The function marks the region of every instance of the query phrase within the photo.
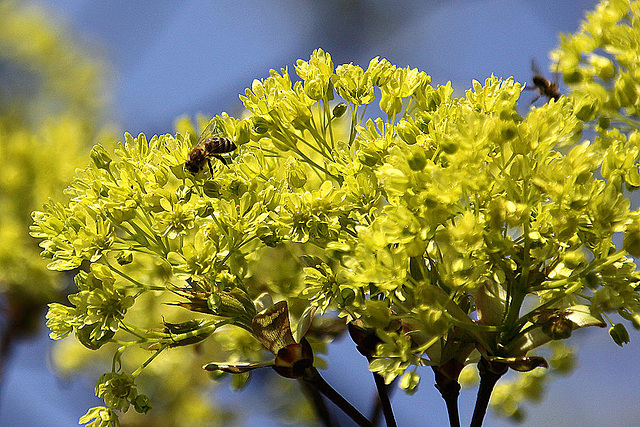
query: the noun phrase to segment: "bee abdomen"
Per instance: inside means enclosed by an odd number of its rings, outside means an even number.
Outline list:
[[[219,137],[215,137],[210,139],[205,142],[205,149],[209,155],[224,153],[227,153],[233,151],[237,148],[235,143],[234,143],[228,139]]]

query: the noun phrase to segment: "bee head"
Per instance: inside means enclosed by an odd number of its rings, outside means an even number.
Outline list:
[[[200,167],[196,164],[195,163],[188,160],[188,161],[185,162],[184,167],[187,171],[193,174],[197,174],[200,170]]]

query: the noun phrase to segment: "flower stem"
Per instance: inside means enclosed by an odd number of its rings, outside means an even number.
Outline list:
[[[307,369],[306,374],[302,379],[308,384],[315,388],[335,404],[359,426],[364,427],[374,427],[373,423],[372,423],[345,399],[322,378],[316,368],[312,367]]]

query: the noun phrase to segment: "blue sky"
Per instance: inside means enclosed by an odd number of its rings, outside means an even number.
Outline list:
[[[371,58],[379,55],[400,66],[414,66],[431,74],[434,83],[443,84],[450,80],[458,94],[470,87],[472,79],[483,80],[493,74],[503,77],[514,76],[519,82],[531,81],[530,63],[534,57],[541,69],[548,70],[548,52],[558,43],[558,33],[576,31],[585,11],[597,4],[594,0],[434,1],[327,0],[321,1],[262,0],[154,2],[64,0],[41,1],[60,17],[73,36],[108,60],[108,85],[112,109],[109,119],[123,131],[149,134],[173,132],[173,122],[180,115],[236,113],[242,108],[238,97],[254,78],[265,78],[270,68],[293,67],[298,58],[306,59],[318,46],[332,54],[335,65],[351,62],[366,66]],[[573,376],[552,382],[545,402],[529,409],[530,418],[524,426],[640,426],[640,410],[634,397],[640,378],[637,367],[640,347],[638,334],[632,330],[632,343],[620,350],[602,329],[576,333],[571,342],[580,349],[580,367]],[[47,355],[51,345],[44,330],[37,340],[23,343],[14,353],[0,391],[0,425],[57,426],[77,425],[77,418],[99,401],[92,399],[94,379],[81,379],[68,382],[56,379],[48,367]],[[444,404],[433,387],[430,372],[425,372],[419,393],[411,397],[399,392],[394,395],[394,406],[400,426],[445,426]],[[358,406],[370,398],[353,388],[352,384],[372,382],[364,364],[356,368],[341,361],[358,357],[349,342],[342,342],[329,357],[328,379]],[[461,409],[463,424],[468,423],[476,390],[463,390]],[[245,425],[279,425],[258,413]],[[511,425],[489,416],[486,426]]]

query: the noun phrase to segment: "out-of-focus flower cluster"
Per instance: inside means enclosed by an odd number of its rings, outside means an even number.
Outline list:
[[[366,69],[349,63],[335,68],[330,55],[318,48],[308,61],[298,60],[295,70],[300,80],[291,79],[288,69],[272,70],[269,78],[254,81],[241,97],[248,114],[240,120],[223,114],[214,118],[217,134],[238,146],[224,163],[210,155],[211,166],[192,174],[183,167],[198,136],[186,121],[179,123],[177,135],[126,137],[114,151],[94,146],[89,166],[77,172],[66,204],[51,202],[33,216],[32,236],[39,238],[50,268],[62,271],[84,268],[76,277],[79,292],[70,296],[68,305],[51,304],[47,319],[55,340],[72,334],[89,349],[111,348],[115,353],[111,375],[98,386],[109,408],[124,411],[131,405],[144,411],[151,406],[137,383],[142,371],[185,347],[222,349],[232,360],[260,359],[260,343],[266,340],[255,328],[256,315],[277,300],[286,300],[302,325],[315,307],[319,315],[330,310],[378,338],[369,368],[390,382],[399,375],[403,387],[411,392],[419,383],[418,367],[427,366],[456,382],[462,366],[480,361],[491,368],[527,372],[549,364],[536,350],[543,345],[569,338],[576,328],[612,324],[612,337],[620,346],[628,336],[621,323],[613,324],[614,315],[640,327],[640,278],[631,257],[640,253],[640,214],[633,209],[623,183],[633,190],[638,159],[627,160],[638,139],[636,128],[620,131],[597,124],[601,132],[594,141],[581,140],[584,126],[596,116],[585,115],[582,96],[563,96],[521,116],[517,109],[522,87],[512,79],[489,78],[455,99],[450,84],[433,87],[427,73],[374,58]],[[128,358],[142,348],[148,355],[130,375]],[[539,395],[526,380],[518,386],[523,397]],[[111,419],[113,413],[101,408],[92,419]],[[245,369],[216,364],[226,371],[247,374]],[[146,312],[149,301],[169,303]],[[383,118],[367,119],[378,106]],[[631,103],[619,104],[632,114]]]
[[[28,234],[32,211],[39,208],[49,197],[61,200],[62,190],[69,182],[77,165],[88,154],[90,141],[95,137],[95,116],[98,102],[103,99],[100,92],[99,64],[84,57],[62,31],[54,26],[42,10],[19,5],[12,1],[0,4],[0,97],[2,101],[0,108],[0,290],[3,296],[3,312],[5,316],[6,335],[17,336],[22,328],[29,329],[30,319],[39,313],[39,307],[56,298],[61,290],[63,277],[48,272],[36,246]]]
[[[47,302],[66,300],[64,293],[74,285],[70,277],[47,269],[48,261],[41,257],[38,242],[29,236],[29,227],[32,223],[31,213],[46,203],[67,203],[70,199],[62,193],[73,177],[75,169],[86,163],[93,143],[100,142],[111,150],[115,144],[112,131],[98,126],[105,104],[102,81],[106,65],[94,56],[90,58],[45,9],[6,0],[0,4],[0,174],[0,294],[2,314],[2,353],[6,358],[16,339],[34,330],[41,321]],[[52,362],[60,373],[68,377],[83,372],[101,372],[113,358],[113,352],[91,351],[86,348],[109,339],[133,299],[112,284],[115,278],[103,275],[97,264],[93,271],[76,271],[76,286],[82,291],[70,297],[81,310],[53,302],[51,310],[58,319],[77,314],[78,324],[63,323],[53,327],[62,338],[76,327],[80,341],[60,340],[54,348]],[[137,383],[158,406],[144,419],[157,425],[225,425],[231,413],[222,413],[208,397],[213,384],[201,374],[200,362],[180,367],[182,375],[176,376],[177,365],[172,360],[158,360]],[[164,300],[142,297],[136,300],[142,325],[146,325],[148,315],[161,308]],[[113,411],[99,408],[88,412],[87,417],[107,424],[118,419]],[[136,349],[122,365],[131,372],[145,360],[148,350]],[[111,379],[97,392],[111,403],[120,402],[118,409],[126,409],[111,390],[119,382]],[[146,408],[144,395],[129,393],[126,401],[143,412]],[[81,237],[93,241],[93,233],[107,233],[105,222],[80,232]],[[196,359],[192,349],[175,348],[182,360]],[[109,243],[96,241],[81,250],[89,252]],[[130,410],[122,420],[135,423],[137,414]],[[162,269],[154,266],[147,274],[161,274]],[[129,317],[136,315],[136,310],[128,310]],[[123,252],[120,263],[128,258]]]
[[[640,66],[636,60],[640,50],[640,42],[638,35],[640,28],[637,17],[640,12],[640,6],[637,1],[629,0],[602,1],[594,11],[588,13],[578,32],[570,35],[563,35],[558,49],[552,53],[555,63],[552,67],[562,75],[564,82],[572,89],[572,95],[576,100],[576,115],[583,121],[595,120],[602,133],[611,128],[637,128],[639,118],[640,88],[638,81]]]

